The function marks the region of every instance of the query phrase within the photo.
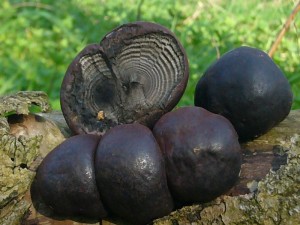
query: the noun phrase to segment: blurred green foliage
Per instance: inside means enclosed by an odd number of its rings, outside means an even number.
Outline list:
[[[150,1],[118,0],[63,0],[59,1],[45,0],[0,0],[0,94],[10,93],[19,90],[43,90],[49,95],[54,109],[60,109],[59,96],[61,83],[67,67],[79,51],[87,44],[99,42],[105,34],[121,24],[138,20],[150,21],[162,24],[172,30],[182,43],[188,54],[190,66],[190,78],[187,89],[179,105],[192,105],[195,85],[205,70],[217,57],[234,48],[244,45],[255,47],[268,51],[291,11],[296,4],[296,0],[250,0],[246,1],[238,0],[154,0]],[[285,35],[274,56],[274,60],[286,75],[293,89],[294,95],[294,101],[293,108],[300,108],[300,69],[299,65],[300,57],[300,15],[297,15],[290,29]]]

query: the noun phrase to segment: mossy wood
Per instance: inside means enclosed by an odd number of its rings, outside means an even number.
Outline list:
[[[243,153],[243,162],[239,181],[226,195],[222,196],[211,202],[204,204],[196,204],[178,209],[167,216],[154,221],[154,225],[193,224],[297,224],[300,220],[300,191],[300,110],[291,112],[287,118],[276,127],[264,135],[254,141],[242,144]],[[31,104],[37,104],[41,106],[42,111],[47,111],[47,99],[42,92],[23,92],[0,99],[0,191],[0,224],[58,224],[91,224],[84,220],[78,221],[65,220],[54,215],[47,211],[44,205],[37,202],[33,205],[30,195],[30,185],[33,180],[37,166],[47,152],[64,140],[63,132],[65,136],[69,135],[64,122],[60,113],[41,113],[44,119],[33,114],[34,120],[30,117],[28,109]],[[35,120],[34,126],[46,129],[38,132],[28,132],[35,128],[28,125],[24,136],[22,132],[18,134],[14,126],[19,124],[20,118],[31,123]],[[124,222],[110,219],[102,221],[102,225],[124,224]],[[17,117],[10,114],[20,114]],[[43,145],[45,149],[41,150]]]
[[[48,98],[46,94],[42,92],[19,92],[13,95],[5,96],[0,98],[0,191],[0,224],[5,225],[10,225],[19,224],[30,211],[31,201],[25,197],[29,191],[31,183],[35,175],[35,171],[44,156],[53,148],[65,139],[57,125],[53,122],[38,115],[31,114],[29,109],[34,105],[39,106],[42,112],[46,113],[50,111],[50,107],[48,103]]]

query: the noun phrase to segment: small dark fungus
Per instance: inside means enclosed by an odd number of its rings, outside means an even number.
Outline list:
[[[117,126],[108,131],[102,138],[97,150],[95,161],[96,175],[97,184],[103,199],[104,204],[116,215],[134,224],[147,224],[156,218],[164,216],[171,212],[173,208],[173,201],[168,188],[167,183],[163,158],[158,145],[151,131],[145,126],[138,124],[126,124]]]
[[[96,184],[94,165],[94,157],[100,137],[93,135],[86,134],[71,137],[58,146],[46,156],[38,168],[36,178],[36,188],[43,201],[59,215],[72,218],[79,216],[93,220],[98,220],[106,216],[107,213],[103,206]]]
[[[284,119],[289,113],[291,108],[293,97],[289,83],[281,70],[267,54],[261,50],[249,47],[239,47],[225,54],[218,60],[208,68],[196,86],[195,95],[195,105],[202,107],[214,113],[220,114],[230,120],[237,132],[241,141],[245,141],[253,139],[265,133]]]
[[[184,204],[189,204],[197,202],[207,202],[225,193],[234,185],[237,180],[241,166],[241,152],[237,134],[232,125],[227,119],[219,115],[210,112],[202,108],[196,107],[183,107],[175,110],[164,115],[156,124],[153,131],[163,153],[165,159],[168,184],[172,195],[175,200]]]
[[[62,111],[69,126],[75,133],[89,133],[102,135],[110,128],[119,124],[132,123],[136,121],[151,128],[164,113],[173,109],[180,99],[185,89],[188,78],[188,63],[186,54],[182,46],[173,33],[161,25],[147,22],[136,22],[122,25],[106,35],[99,44],[92,44],[84,48],[71,63],[65,75],[61,88],[61,101]]]

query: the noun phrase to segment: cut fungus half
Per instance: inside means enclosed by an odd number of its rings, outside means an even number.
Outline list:
[[[120,26],[105,36],[99,44],[92,44],[84,48],[73,61],[68,68],[61,87],[61,104],[63,113],[70,128],[76,133],[90,133],[102,135],[107,130],[116,125],[137,122],[150,127],[165,113],[173,109],[180,99],[185,89],[188,78],[188,63],[186,54],[182,46],[173,33],[161,25],[147,22],[136,22]]]

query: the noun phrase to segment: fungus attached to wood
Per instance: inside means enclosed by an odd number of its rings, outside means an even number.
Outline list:
[[[214,113],[222,115],[231,121],[235,128],[241,141],[245,141],[253,139],[265,133],[284,119],[290,111],[293,99],[293,95],[288,81],[280,69],[266,53],[258,49],[244,46],[235,49],[225,54],[207,69],[203,76],[198,83],[195,92],[195,105],[202,107]]]
[[[238,179],[239,172],[241,167],[241,157],[242,155],[236,132],[230,122],[225,118],[219,115],[211,113],[203,108],[195,107],[183,107],[168,113],[163,116],[156,124],[153,131],[163,153],[165,159],[168,184],[172,195],[174,199],[184,204],[189,204],[197,202],[207,202],[227,192],[235,183]]]
[[[148,224],[154,219],[169,214],[173,208],[173,201],[168,188],[163,157],[158,145],[150,129],[140,124],[123,124],[115,127],[109,130],[102,138],[97,150],[95,158],[95,163],[96,179],[99,190],[103,198],[103,202],[109,211],[133,224]]]
[[[84,135],[77,135],[68,139],[58,146],[51,152],[47,155],[38,168],[35,183],[36,189],[42,200],[48,206],[57,214],[65,217],[74,218],[82,216],[88,219],[95,220],[105,217],[107,213],[101,201],[99,192],[96,185],[94,165],[94,157],[99,141],[99,136],[86,134]]]
[[[84,48],[72,62],[67,71],[61,87],[61,104],[63,113],[70,128],[76,133],[90,133],[102,135],[107,130],[115,125],[131,123],[137,121],[142,124],[151,127],[165,113],[169,111],[177,104],[185,89],[188,78],[188,64],[186,54],[182,46],[173,33],[160,25],[147,22],[136,22],[120,26],[105,36],[99,44],[92,44]]]

